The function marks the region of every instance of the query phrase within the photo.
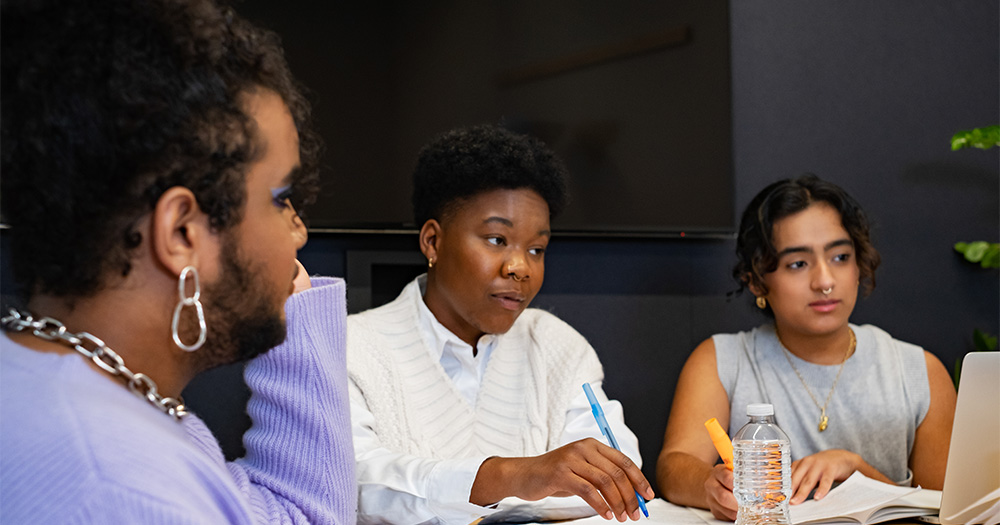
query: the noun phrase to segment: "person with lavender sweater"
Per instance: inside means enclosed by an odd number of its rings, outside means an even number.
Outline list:
[[[353,524],[356,520],[357,492],[347,390],[345,285],[341,280],[316,278],[314,285],[296,258],[308,235],[299,211],[318,193],[317,138],[309,126],[310,109],[289,71],[277,36],[254,26],[212,0],[104,0],[92,4],[62,0],[10,0],[1,4],[0,202],[9,228],[5,244],[22,306],[0,312],[0,519],[3,523],[216,524]],[[186,408],[180,394],[198,373],[220,366],[248,361],[245,379],[252,392],[247,409],[254,423],[244,437],[246,457],[228,464],[207,426]]]
[[[344,344],[346,306],[343,280],[314,277],[313,288],[291,296],[286,305],[289,335],[285,343],[248,363],[244,376],[253,393],[247,407],[254,424],[244,437],[247,455],[227,464],[215,437],[195,414],[187,414],[179,424],[89,366],[78,354],[63,355],[35,352],[0,336],[0,390],[3,400],[0,440],[0,505],[4,522],[16,523],[234,523],[354,523],[356,508],[355,467],[351,442]]]

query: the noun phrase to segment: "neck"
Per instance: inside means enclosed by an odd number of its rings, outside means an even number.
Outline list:
[[[832,332],[820,334],[804,333],[787,329],[780,323],[775,323],[779,341],[788,351],[801,359],[815,364],[826,365],[835,365],[843,363],[849,355],[848,351],[851,345],[850,327],[846,324]]]
[[[479,339],[485,334],[464,322],[454,311],[447,307],[447,302],[438,292],[431,275],[427,276],[426,287],[423,296],[423,300],[428,309],[438,322],[464,342],[472,346],[474,357],[477,351],[476,347]]]
[[[100,339],[123,359],[125,367],[133,372],[147,375],[156,383],[158,391],[164,397],[179,397],[183,389],[194,376],[195,371],[188,357],[173,345],[170,335],[171,306],[163,307],[157,301],[151,300],[147,290],[143,300],[136,300],[135,293],[124,290],[103,291],[92,297],[72,301],[52,296],[36,296],[28,303],[28,311],[37,318],[50,317],[60,321],[70,333],[87,332]],[[38,351],[80,355],[74,349],[57,342],[44,340],[29,333],[11,334],[19,344]],[[88,363],[99,373],[112,378],[110,374],[93,363]]]

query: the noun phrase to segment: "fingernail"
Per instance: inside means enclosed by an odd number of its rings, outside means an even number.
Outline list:
[[[632,520],[637,521],[640,519],[640,510],[636,509],[632,514]]]
[[[604,514],[604,519],[609,520],[613,519],[613,514],[610,510]]]

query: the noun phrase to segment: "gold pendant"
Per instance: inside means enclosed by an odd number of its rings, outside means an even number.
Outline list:
[[[821,417],[818,427],[818,430],[821,432],[825,431],[828,425],[828,418],[824,413]]]

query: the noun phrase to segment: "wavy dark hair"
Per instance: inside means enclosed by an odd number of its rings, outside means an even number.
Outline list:
[[[493,125],[480,125],[452,130],[437,137],[421,150],[413,175],[414,190],[412,197],[416,226],[420,227],[429,219],[441,219],[453,210],[455,205],[466,199],[490,190],[528,188],[537,192],[548,204],[550,217],[556,217],[566,205],[566,168],[550,149],[537,139]]]
[[[839,212],[842,224],[853,242],[860,276],[860,284],[864,295],[869,295],[875,286],[875,272],[880,262],[880,257],[871,240],[869,220],[861,207],[850,195],[837,185],[819,178],[813,174],[805,174],[797,178],[780,180],[766,187],[754,197],[743,213],[738,233],[736,252],[738,261],[733,270],[733,276],[740,284],[737,294],[752,285],[767,293],[763,278],[764,274],[776,271],[778,260],[772,237],[774,223],[784,218],[804,210],[814,203],[825,202]],[[770,316],[774,316],[769,304],[764,311]]]
[[[293,184],[297,209],[310,203],[318,187],[316,163],[320,142],[309,126],[310,107],[288,69],[278,37],[243,20],[230,9],[207,0],[135,1],[6,0],[2,5],[1,124],[2,212],[12,228],[12,262],[22,297],[40,293],[66,297],[86,297],[102,289],[114,275],[129,275],[134,250],[143,241],[136,224],[153,209],[162,193],[174,185],[190,188],[215,231],[222,231],[242,221],[246,171],[259,153],[255,121],[244,111],[245,96],[261,88],[274,91],[287,103],[299,133],[302,167]]]

